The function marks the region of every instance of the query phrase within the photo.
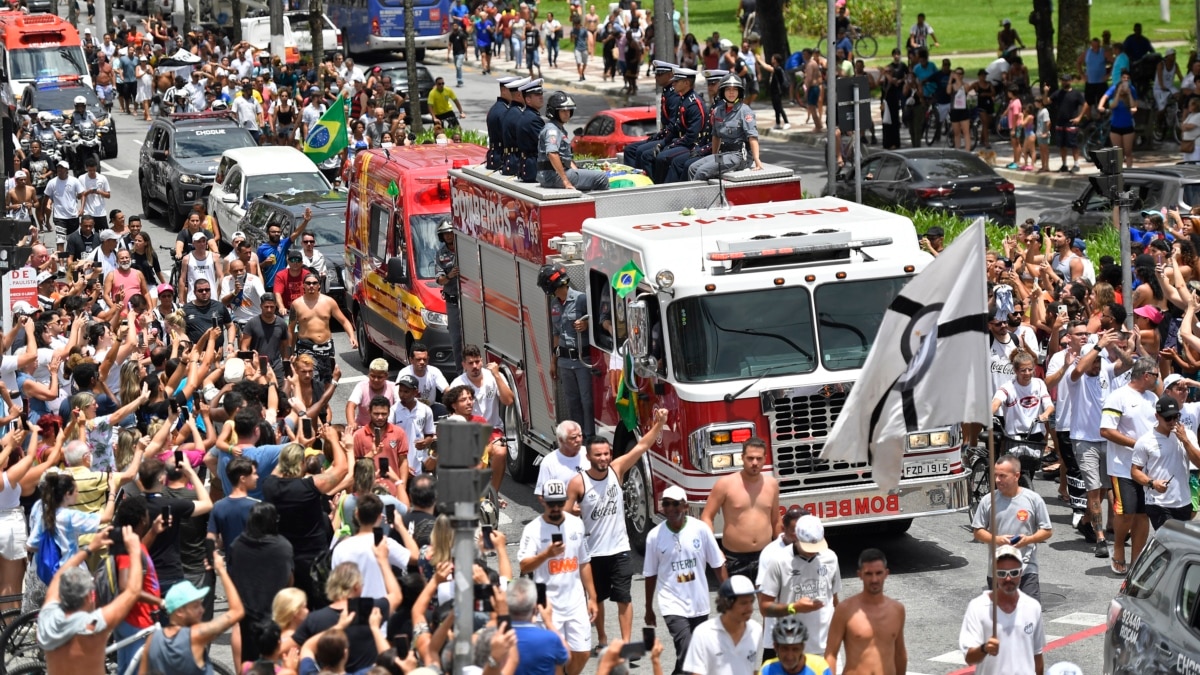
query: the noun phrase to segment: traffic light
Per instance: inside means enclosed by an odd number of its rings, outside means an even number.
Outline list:
[[[1122,148],[1114,147],[1094,150],[1089,153],[1089,158],[1100,171],[1100,175],[1089,177],[1089,181],[1096,191],[1111,200],[1115,200],[1120,187],[1123,159]]]

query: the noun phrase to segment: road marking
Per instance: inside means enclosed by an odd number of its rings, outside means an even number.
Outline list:
[[[927,660],[938,662],[966,666],[965,656],[959,649]],[[1063,638],[1059,636],[1046,635],[1045,638],[1047,645],[1052,642]],[[973,668],[965,671],[957,671],[965,673],[973,672]]]
[[[1106,629],[1106,622],[1064,637],[1058,637],[1046,636],[1047,643],[1043,651],[1043,654],[1088,638],[1103,634]],[[950,673],[950,675],[968,675],[975,672],[975,668],[971,666]],[[965,659],[962,663],[965,665]]]
[[[105,176],[127,180],[130,176],[133,170],[118,170],[110,164],[102,160],[100,164]]]
[[[1107,620],[1107,615],[1100,614],[1077,612],[1053,620],[1052,623],[1057,623],[1090,627],[1106,624]]]
[[[359,382],[367,380],[369,376],[363,375],[354,375],[350,376],[345,376],[340,379],[339,383],[351,384],[355,384]]]

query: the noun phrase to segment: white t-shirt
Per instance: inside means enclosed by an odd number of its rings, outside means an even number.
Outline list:
[[[1162,494],[1147,485],[1144,490],[1146,503],[1166,508],[1176,508],[1190,504],[1191,498],[1188,476],[1190,465],[1184,448],[1173,432],[1167,435],[1160,434],[1156,428],[1137,440],[1132,453],[1132,465],[1141,466],[1145,474],[1152,480],[1170,480]],[[1195,433],[1188,429],[1189,440],[1193,445],[1197,443]]]
[[[570,514],[564,514],[564,521],[559,525],[550,524],[542,517],[536,518],[524,527],[518,554],[518,561],[533,557],[550,546],[554,534],[562,534],[565,548],[563,556],[549,559],[533,571],[533,581],[545,584],[547,601],[555,613],[570,614],[586,606],[586,600],[579,568],[591,561],[582,519]]]
[[[461,374],[450,383],[451,387],[465,385],[471,388],[474,394],[474,410],[475,414],[487,420],[497,429],[502,427],[500,416],[498,397],[498,385],[495,378],[490,371],[485,368],[481,370],[481,384],[478,388],[470,381],[465,373]]]
[[[665,521],[654,527],[647,536],[643,573],[645,577],[657,577],[656,595],[659,616],[679,616],[689,618],[706,615],[711,611],[705,566],[717,569],[724,565],[725,559],[712,532],[702,521],[688,516],[678,534],[671,530]]]
[[[1100,429],[1114,429],[1130,438],[1139,439],[1152,430],[1156,424],[1155,408],[1157,397],[1150,391],[1139,393],[1127,385],[1112,392],[1104,402]],[[1108,475],[1114,477],[1131,478],[1130,469],[1133,449],[1110,442],[1107,445],[1106,469]]]
[[[542,496],[545,482],[554,479],[560,480],[565,484],[569,484],[570,480],[578,473],[590,468],[590,463],[587,459],[582,446],[574,457],[564,455],[559,449],[544,456],[539,468],[539,472],[534,491],[535,496]]]
[[[1043,380],[1033,377],[1028,385],[1020,385],[1015,379],[1002,386],[994,395],[993,402],[999,401],[1005,422],[1005,430],[1008,435],[1041,432],[1046,429],[1038,419],[1051,403],[1048,390]]]
[[[1008,342],[1002,342],[989,336],[990,343],[989,364],[992,381],[992,391],[997,391],[1004,384],[1014,379],[1015,375],[1013,366],[1010,360],[1011,353],[1017,348],[1017,338],[1012,334],[1008,334]]]
[[[1042,608],[1038,601],[1018,590],[1020,595],[1012,614],[997,610],[997,637],[999,641],[999,650],[996,656],[987,656],[975,669],[976,675],[1011,675],[1034,672],[1035,656],[1043,652],[1045,645]],[[989,592],[984,592],[969,603],[962,622],[959,639],[961,652],[965,655],[969,649],[980,647],[992,637],[992,601]]]
[[[106,198],[99,194],[91,193],[84,198],[84,214],[96,217],[107,217]],[[84,190],[99,190],[105,192],[111,192],[108,180],[104,175],[98,173],[94,179],[85,174],[78,179],[82,184]]]
[[[772,560],[778,558],[789,559],[793,554],[792,544],[786,542],[782,534],[777,537],[760,552],[758,574],[755,580],[756,588],[761,588],[764,582],[765,574]],[[763,648],[773,648],[772,632],[776,619],[772,617],[764,617],[763,626]]]
[[[1200,402],[1188,402],[1181,405],[1180,416],[1180,421],[1184,427],[1194,434],[1198,431],[1198,425],[1200,425]]]
[[[247,98],[240,95],[234,98],[232,108],[237,118],[238,124],[244,128],[255,131],[260,130],[257,121],[257,116],[261,113],[262,107],[252,98]]]
[[[45,190],[46,196],[53,200],[52,217],[59,219],[74,219],[80,216],[79,208],[80,204],[79,194],[84,190],[78,178],[71,176],[63,180],[55,176],[48,181]]]
[[[400,376],[410,375],[418,380],[418,398],[428,403],[436,400],[437,394],[446,390],[449,385],[443,373],[436,367],[427,365],[425,376],[420,376],[415,373],[412,365],[407,365],[400,370],[397,377],[397,383]]]
[[[1070,431],[1071,410],[1070,392],[1075,383],[1071,381],[1070,376],[1073,364],[1063,372],[1056,387],[1055,398],[1055,431]],[[1047,378],[1061,370],[1066,362],[1067,349],[1063,349],[1051,356],[1047,362],[1045,372]]]
[[[809,638],[806,644],[806,651],[819,654],[824,653],[829,627],[834,611],[833,597],[841,591],[841,579],[837,555],[832,550],[826,549],[809,560],[794,554],[787,556],[773,556],[768,568],[760,571],[760,593],[773,597],[780,603],[789,604],[803,598],[823,601],[823,607],[815,612],[797,612],[796,616],[807,629]]]
[[[258,275],[246,273],[240,299],[236,295],[228,306],[234,323],[243,324],[256,317],[261,315],[261,297],[266,292],[261,279]],[[227,275],[221,278],[219,299],[234,292],[236,286],[233,275]]]
[[[1070,439],[1092,442],[1100,442],[1104,440],[1099,433],[1103,403],[1107,396],[1114,367],[1111,363],[1102,361],[1100,373],[1094,377],[1084,374],[1071,386],[1071,416]]]
[[[713,675],[753,675],[760,670],[761,662],[759,647],[762,631],[761,625],[755,620],[748,620],[741,639],[735,644],[731,636],[725,629],[718,614],[695,628],[683,667],[685,673],[709,673]]]
[[[416,448],[416,442],[436,433],[432,410],[420,400],[416,400],[411,410],[398,401],[392,408],[389,421],[403,429],[409,442],[408,458],[409,464],[416,476],[424,472],[423,463],[428,457],[428,450]]]
[[[354,562],[362,574],[362,596],[380,600],[388,595],[374,550],[374,540],[371,533],[348,537],[336,545],[332,552],[331,563],[333,567],[345,562]],[[386,538],[389,552],[389,561],[393,567],[403,569],[407,567],[411,556],[407,549],[391,538]]]

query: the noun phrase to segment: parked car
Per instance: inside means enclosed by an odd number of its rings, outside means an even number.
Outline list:
[[[1170,520],[1156,532],[1133,566],[1110,606],[1104,642],[1103,671],[1104,675],[1139,675],[1153,673],[1200,673],[1200,523]]]
[[[407,63],[403,61],[389,61],[376,64],[371,68],[380,68],[380,77],[391,77],[393,91],[405,93],[410,99],[409,90]],[[428,98],[429,94],[435,87],[435,78],[424,64],[417,63],[417,86],[420,97],[421,116],[429,115]]]
[[[311,191],[321,193],[332,190],[332,186],[311,160],[298,149],[284,146],[264,146],[229,150],[223,154],[217,168],[213,188],[209,196],[208,212],[217,219],[223,233],[240,222],[252,202],[263,195],[271,193]]]
[[[1200,204],[1200,166],[1191,163],[1168,166],[1126,169],[1123,173],[1125,189],[1136,191],[1132,213],[1145,209],[1159,209],[1164,206],[1177,206],[1182,212]],[[1039,223],[1059,227],[1076,227],[1086,234],[1111,226],[1112,202],[1090,182],[1079,197],[1068,206],[1059,207],[1043,211],[1038,218]]]
[[[1015,185],[1000,176],[979,157],[966,151],[941,148],[917,148],[878,152],[866,158],[862,164],[862,197],[865,204],[885,209],[896,206],[912,209],[928,209],[967,219],[981,217],[1002,225],[1014,225],[1016,218]],[[836,182],[836,196],[851,200],[855,198],[854,167],[848,163]]]
[[[323,292],[336,300],[345,309],[345,284],[343,272],[345,264],[345,222],[347,206],[347,193],[338,191],[318,192],[305,191],[293,193],[272,193],[261,196],[252,203],[235,230],[243,232],[254,248],[267,240],[266,231],[269,225],[277,224],[282,227],[284,237],[290,237],[302,220],[306,208],[312,208],[313,216],[304,234],[314,234],[316,250],[320,251],[327,261],[327,266]],[[293,241],[291,250],[302,250],[302,241]],[[227,233],[223,227],[223,236],[232,236],[233,229]]]
[[[657,109],[652,106],[644,106],[604,110],[592,117],[584,127],[576,129],[572,141],[572,150],[573,154],[602,158],[619,157],[628,144],[643,140],[658,130]]]
[[[86,109],[91,112],[99,123],[99,134],[104,160],[118,157],[117,129],[115,119],[102,104],[94,89],[78,81],[55,81],[47,83],[32,84],[25,87],[20,99],[22,108],[28,110],[48,111],[59,117],[74,110],[74,97],[83,95],[87,100]]]
[[[138,176],[143,214],[149,216],[159,210],[166,220],[168,228],[175,232],[182,227],[183,219],[197,200],[207,200],[212,187],[218,164],[223,154],[229,149],[257,147],[253,138],[228,112],[205,112],[201,113],[182,113],[156,117],[151,123],[140,150]]]

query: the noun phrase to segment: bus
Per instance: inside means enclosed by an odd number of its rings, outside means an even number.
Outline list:
[[[0,11],[0,61],[18,98],[27,85],[40,81],[44,82],[53,79],[80,80],[88,86],[93,86],[82,48],[79,33],[69,22],[54,14],[28,14],[10,11]]]
[[[342,32],[346,51],[352,55],[380,51],[405,51],[405,37],[404,0],[329,0],[326,9],[329,16]],[[450,0],[414,0],[416,37],[415,58],[422,61],[426,49],[447,49],[450,29]]]

